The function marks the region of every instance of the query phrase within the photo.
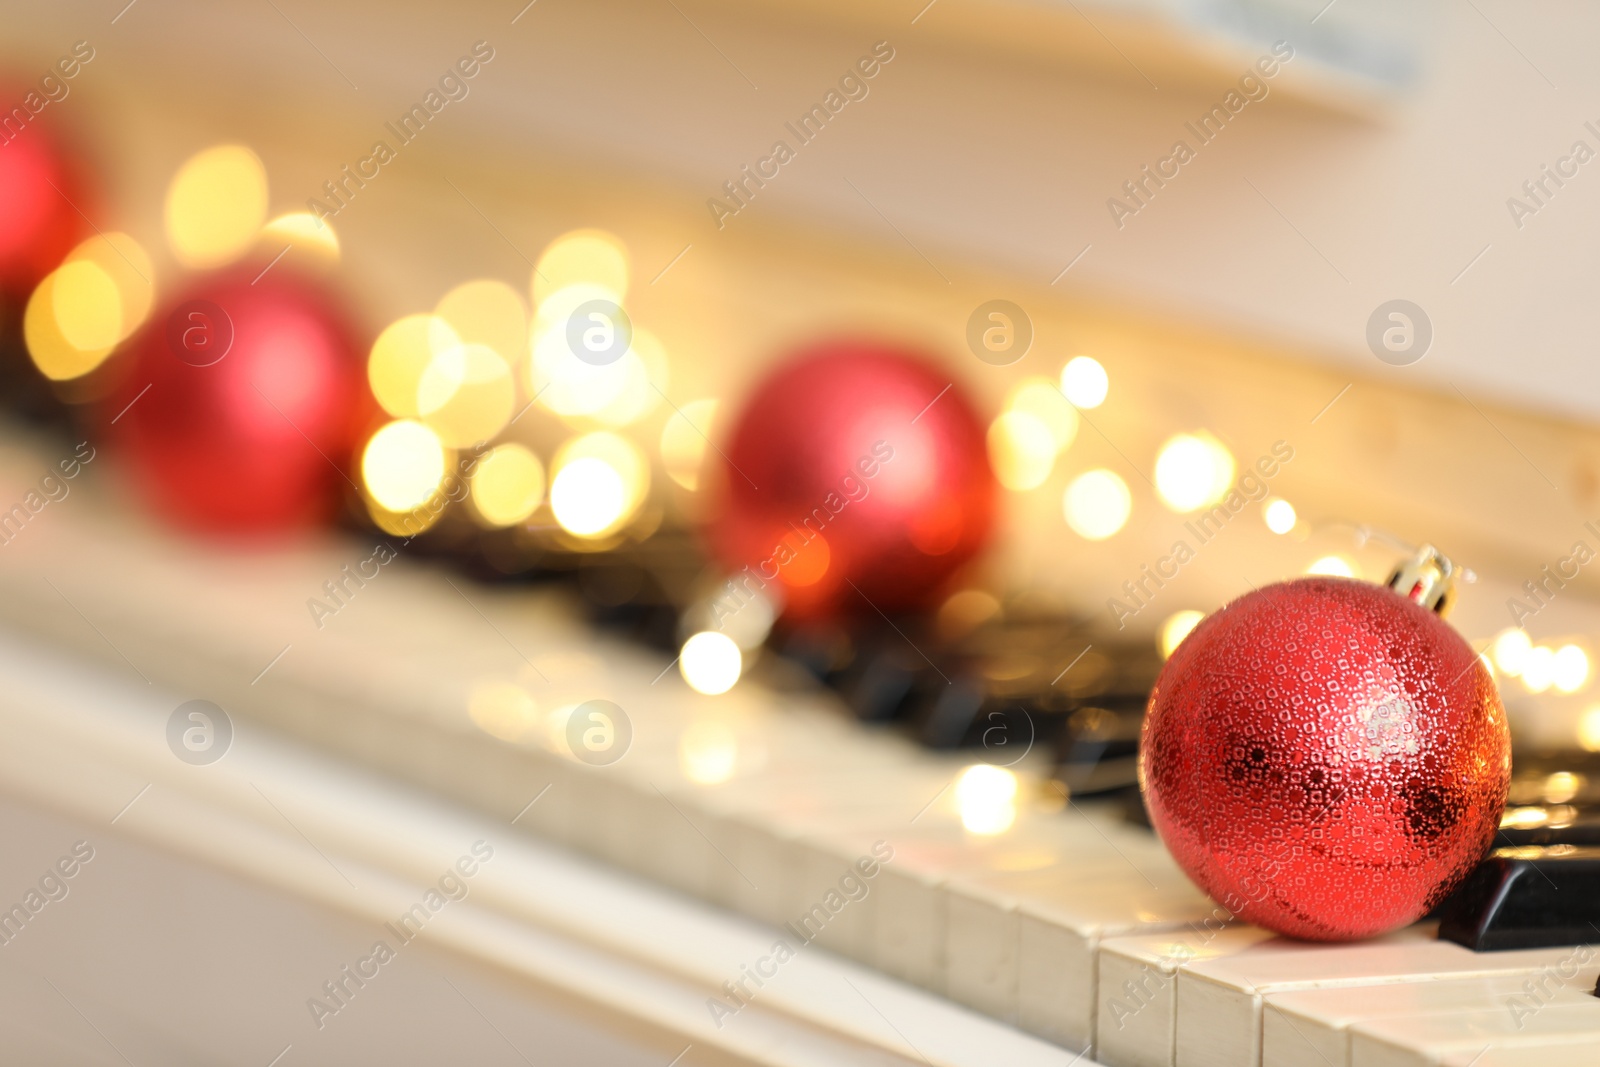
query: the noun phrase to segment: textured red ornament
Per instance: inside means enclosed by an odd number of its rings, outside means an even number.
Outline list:
[[[337,505],[360,427],[368,421],[370,409],[361,359],[340,312],[328,298],[281,264],[252,284],[263,263],[205,279],[163,311],[140,335],[118,388],[105,404],[106,416],[118,420],[110,429],[152,505],[169,519],[199,531],[232,535],[270,533],[326,519]]]
[[[1241,918],[1289,936],[1315,940],[1347,940],[1377,935],[1421,918],[1465,876],[1491,845],[1506,798],[1512,758],[1506,718],[1493,679],[1464,640],[1438,616],[1385,587],[1347,579],[1311,577],[1274,585],[1241,597],[1201,623],[1166,663],[1151,697],[1141,745],[1141,779],[1153,823],[1180,866],[1210,895]]]
[[[988,463],[984,426],[960,389],[922,353],[869,341],[843,340],[806,347],[754,390],[728,440],[709,532],[715,553],[731,571],[747,567],[763,583],[776,583],[788,612],[798,615],[904,610],[927,604],[947,578],[983,546],[992,527],[996,489]]]
[[[23,298],[86,234],[88,226],[78,208],[89,211],[84,183],[77,169],[59,145],[36,120],[12,136],[9,128],[0,137],[11,137],[0,142],[0,292]],[[4,95],[3,100],[21,99],[21,93]]]

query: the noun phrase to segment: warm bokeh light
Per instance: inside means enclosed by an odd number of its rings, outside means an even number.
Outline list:
[[[660,438],[661,459],[667,474],[677,484],[688,491],[697,491],[701,483],[701,468],[708,449],[708,439],[713,434],[719,401],[714,398],[700,398],[682,405],[665,421]]]
[[[1044,377],[1030,377],[1021,382],[1011,393],[1006,406],[1006,410],[1027,413],[1047,429],[1051,435],[1056,453],[1066,450],[1074,440],[1079,428],[1079,415],[1073,406],[1063,402],[1063,398],[1055,383]]]
[[[362,457],[362,473],[364,486],[375,502],[388,511],[398,513],[409,512],[426,502],[443,481],[449,457],[437,434],[427,426],[412,420],[390,422],[378,431],[367,444]]]
[[[1103,403],[1108,393],[1109,381],[1106,371],[1099,362],[1089,356],[1078,356],[1068,361],[1061,372],[1060,381],[1061,391],[1072,404],[1081,409],[1092,409]]]
[[[1578,794],[1584,782],[1581,776],[1569,771],[1558,771],[1547,776],[1542,791],[1543,799],[1550,804],[1564,804],[1574,799]]]
[[[619,238],[605,231],[589,229],[570,232],[554,239],[539,257],[532,279],[532,291],[536,304],[543,305],[549,296],[569,286],[585,286],[604,290],[612,301],[622,303],[628,290],[629,260],[625,246]]]
[[[516,388],[510,367],[495,350],[480,344],[453,345],[435,354],[420,379],[417,390],[418,413],[448,447],[463,448],[493,438],[507,425],[513,413],[516,399]]]
[[[1263,505],[1263,519],[1269,530],[1276,534],[1287,534],[1293,530],[1297,521],[1297,514],[1292,504],[1281,498],[1271,498]]]
[[[1202,432],[1197,434],[1178,434],[1169,439],[1162,447],[1157,457],[1154,475],[1158,495],[1171,510],[1183,513],[1214,504],[1225,496],[1232,484],[1235,472],[1235,461],[1227,448],[1210,435]]]
[[[1581,717],[1578,730],[1578,739],[1580,744],[1586,751],[1595,752],[1600,752],[1600,706],[1595,706],[1586,710]]]
[[[936,615],[937,630],[942,639],[953,642],[961,639],[985,623],[1000,616],[1004,608],[998,598],[984,589],[965,589],[952,594],[940,606]]]
[[[614,405],[627,405],[630,385],[650,389],[643,362],[631,343],[629,350],[612,362],[597,364],[579,358],[570,347],[564,314],[548,320],[543,316],[548,306],[542,308],[533,328],[532,356],[528,364],[528,387],[531,395],[537,396],[540,404],[559,415],[596,417]],[[557,293],[551,302],[575,307],[594,296],[594,292],[568,289]]]
[[[1162,625],[1159,637],[1159,644],[1163,658],[1169,658],[1183,641],[1205,616],[1203,612],[1191,609],[1183,609],[1169,616]]]
[[[650,331],[635,326],[629,349],[617,363],[622,380],[621,386],[611,400],[592,412],[590,417],[609,426],[621,427],[633,424],[651,412],[664,399],[670,380],[669,365],[665,347]]]
[[[66,343],[81,351],[108,350],[123,337],[122,303],[119,289],[109,273],[92,260],[78,260],[66,263],[53,273],[51,303],[57,327]]]
[[[126,233],[112,232],[92,237],[79,244],[55,271],[41,281],[28,302],[23,315],[23,337],[35,366],[49,379],[61,381],[77,378],[97,368],[146,319],[154,298],[152,262],[142,246]]]
[[[1010,770],[986,764],[975,764],[964,769],[956,781],[955,799],[963,826],[967,831],[978,835],[991,836],[1003,833],[1013,825],[1016,815],[1017,778]]]
[[[631,441],[610,432],[601,431],[577,437],[563,445],[553,458],[550,503],[556,521],[566,531],[582,538],[600,538],[615,532],[631,519],[648,494],[649,470],[645,457]]]
[[[261,231],[259,243],[266,254],[275,257],[287,247],[291,250],[286,254],[295,258],[296,265],[302,267],[310,264],[322,270],[337,265],[341,252],[339,240],[330,222],[307,212],[294,212],[281,215],[266,223]]]
[[[498,353],[508,366],[517,366],[526,351],[529,325],[527,308],[520,294],[511,286],[499,280],[478,279],[455,286],[439,302],[433,313],[450,326],[463,343],[484,345]]]
[[[443,506],[437,510],[429,507],[422,507],[406,512],[391,512],[369,499],[365,502],[367,511],[376,528],[395,537],[411,538],[421,534],[435,525],[445,512]]]
[[[524,446],[516,443],[504,443],[497,446],[479,460],[473,472],[471,482],[471,498],[476,514],[490,527],[508,527],[524,521],[537,509],[543,498],[545,486],[544,470],[538,458]]]
[[[1127,486],[1121,477],[1109,470],[1101,468],[1080,474],[1066,489],[1063,499],[1063,507],[1067,524],[1079,535],[1090,540],[1102,540],[1110,537],[1123,528],[1131,513],[1132,498]]]
[[[679,668],[687,684],[696,691],[708,695],[717,695],[727,692],[739,679],[743,666],[743,656],[738,644],[725,634],[715,631],[701,631],[691,636],[683,645],[679,659]]]
[[[23,330],[25,343],[33,362],[46,377],[59,382],[79,377],[97,368],[111,352],[113,346],[107,345],[87,350],[81,349],[68,341],[58,320],[56,290],[59,270],[43,279],[31,295],[24,314]],[[114,285],[110,291],[112,300],[116,301]]]
[[[126,233],[110,232],[85,239],[66,257],[65,264],[83,261],[95,263],[109,277],[116,287],[120,305],[120,328],[118,342],[132,335],[146,319],[155,300],[154,269],[150,256],[139,242]]]
[[[1354,577],[1355,573],[1354,568],[1348,560],[1338,555],[1329,555],[1318,558],[1306,568],[1306,574],[1310,575],[1331,576],[1347,578]]]
[[[410,418],[420,414],[419,391],[423,378],[438,353],[460,345],[460,338],[444,319],[428,314],[414,314],[403,317],[386,327],[374,342],[367,363],[368,380],[375,398],[388,414],[397,418]]]
[[[574,460],[558,469],[551,487],[551,504],[554,517],[567,532],[583,537],[603,536],[617,527],[626,508],[626,490],[619,472],[599,458],[587,457]]]
[[[1492,653],[1496,667],[1503,673],[1513,677],[1520,676],[1533,646],[1530,638],[1522,628],[1512,627],[1500,632],[1493,641]]]
[[[684,776],[696,784],[707,785],[719,784],[731,779],[737,763],[738,751],[737,738],[733,730],[722,722],[700,721],[692,724],[685,730],[679,741],[679,763]]]
[[[1554,650],[1546,646],[1537,646],[1531,649],[1523,663],[1520,677],[1523,684],[1530,693],[1542,693],[1549,689],[1555,680],[1556,654]]]
[[[1569,644],[1561,647],[1555,652],[1552,670],[1552,682],[1555,688],[1563,693],[1572,693],[1581,689],[1588,680],[1590,669],[1589,659],[1585,651],[1579,646]]]
[[[1058,450],[1057,440],[1048,427],[1027,411],[1009,410],[999,415],[990,425],[987,436],[988,455],[991,467],[1002,486],[1013,491],[1029,491],[1045,483],[1053,469]]]
[[[221,145],[201,151],[183,164],[170,182],[165,203],[165,229],[170,248],[182,264],[193,269],[208,269],[224,265],[245,253],[257,238],[266,216],[268,198],[267,175],[259,158],[249,148],[238,145]]]
[[[469,701],[469,714],[474,723],[490,735],[509,742],[520,742],[537,735],[541,722],[537,705],[533,697],[521,686],[508,682],[483,683],[473,689]]]

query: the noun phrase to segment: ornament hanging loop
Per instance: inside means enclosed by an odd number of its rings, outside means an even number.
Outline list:
[[[1460,570],[1450,560],[1432,546],[1424,544],[1409,560],[1400,563],[1386,582],[1389,588],[1441,616],[1446,615],[1453,606],[1456,598],[1456,580]]]

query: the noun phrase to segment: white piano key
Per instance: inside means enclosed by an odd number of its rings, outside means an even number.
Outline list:
[[[1567,962],[1526,975],[1438,979],[1400,984],[1328,987],[1266,994],[1262,1011],[1262,1067],[1295,1067],[1314,1056],[1338,1067],[1347,1067],[1350,1057],[1350,1027],[1359,1023],[1383,1019],[1499,1009],[1523,1018],[1536,1012],[1546,1003],[1578,1001],[1590,997],[1600,971],[1593,948],[1573,952]],[[1580,951],[1587,951],[1587,962],[1579,958]]]
[[[1462,1052],[1446,1054],[1440,1067],[1593,1067],[1596,1062],[1595,1044],[1600,1041],[1598,1036],[1594,1042],[1587,1041],[1576,1044],[1503,1048],[1493,1048],[1473,1054]]]
[[[1096,992],[1097,1013],[1094,1034],[1094,1057],[1108,1067],[1174,1067],[1177,1014],[1176,975],[1184,963],[1235,954],[1283,952],[1290,943],[1254,926],[1218,926],[1213,920],[1179,932],[1104,940],[1100,946]]]
[[[1121,877],[1075,886],[1071,892],[1027,894],[1019,901],[1018,1021],[1020,1028],[1076,1051],[1094,1046],[1096,1038],[1099,951],[1105,940],[1165,931],[1204,931],[1226,922],[1227,913],[1189,884],[1153,887],[1126,874]]]
[[[1476,953],[1452,942],[1437,940],[1432,926],[1422,925],[1359,944],[1300,945],[1299,949],[1260,956],[1245,954],[1196,961],[1181,969],[1178,979],[1177,1067],[1254,1067],[1261,1062],[1262,1004],[1264,995],[1301,989],[1430,981],[1448,977],[1477,977],[1531,974],[1571,958],[1571,948],[1488,953]]]
[[[946,912],[946,994],[959,1002],[1008,1021],[1020,1021],[1022,988],[1021,910],[1025,902],[1057,902],[1067,913],[1117,897],[1125,903],[1120,915],[1130,918],[1137,897],[1187,887],[1187,881],[1147,834],[1118,826],[1103,830],[1059,814],[1040,820],[1029,841],[1034,847],[1006,867],[979,868],[983,873],[958,872],[949,879]],[[1082,1001],[1084,1044],[1089,1038],[1090,1001]],[[1192,893],[1190,915],[1197,911],[1204,898]],[[1030,1000],[1050,990],[1029,989]],[[1133,864],[1134,855],[1140,856],[1140,867]]]
[[[1351,1028],[1351,1067],[1434,1067],[1441,1064],[1485,1063],[1491,1053],[1545,1053],[1551,1057],[1542,1063],[1555,1063],[1555,1055],[1583,1051],[1590,1065],[1600,1058],[1600,998],[1590,998],[1588,1003],[1566,1002],[1548,1004],[1535,1015],[1518,1018],[1504,1008],[1471,1012],[1362,1022]]]

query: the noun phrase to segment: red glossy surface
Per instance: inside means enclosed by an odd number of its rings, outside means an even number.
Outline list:
[[[801,351],[754,390],[723,448],[726,458],[708,532],[715,552],[731,572],[744,568],[781,591],[788,612],[799,615],[890,612],[927,605],[944,581],[983,546],[992,526],[996,492],[982,422],[953,378],[920,353],[871,342],[845,340],[819,344]]]
[[[212,534],[266,534],[322,520],[334,511],[350,473],[357,432],[370,414],[362,362],[339,310],[327,297],[280,265],[252,285],[263,263],[205,279],[154,317],[136,341],[116,392],[103,405],[107,420],[126,410],[110,430],[118,452],[132,467],[135,479],[156,510],[175,523]],[[204,347],[224,339],[231,322],[232,344],[217,362],[197,366],[216,355]],[[213,309],[191,318],[198,301],[208,301],[227,318],[219,322]],[[191,349],[178,353],[186,337]]]
[[[35,120],[8,141],[0,141],[0,291],[24,298],[42,277],[55,267],[90,230],[79,209],[91,211],[80,176],[48,132]],[[4,94],[3,99],[12,100],[16,94]]]
[[[1201,622],[1168,661],[1152,694],[1141,746],[1141,779],[1153,823],[1181,867],[1216,900],[1246,920],[1295,938],[1342,940],[1372,936],[1419,919],[1471,869],[1491,845],[1506,797],[1511,761],[1507,722],[1494,682],[1463,639],[1444,620],[1384,587],[1348,579],[1313,577],[1270,586],[1240,598]]]

